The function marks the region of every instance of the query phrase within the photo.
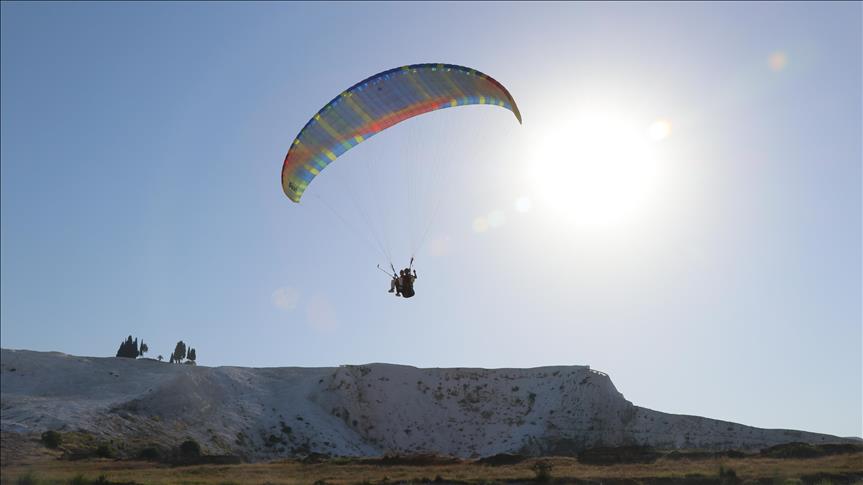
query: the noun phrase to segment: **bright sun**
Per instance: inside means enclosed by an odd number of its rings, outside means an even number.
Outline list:
[[[632,121],[624,117],[607,114],[584,114],[559,124],[556,128],[543,134],[537,144],[537,157],[531,164],[531,177],[540,199],[565,223],[596,228],[617,226],[633,220],[647,209],[657,190],[660,180],[660,168],[654,153],[654,145],[670,133],[670,123],[660,120],[651,126]]]

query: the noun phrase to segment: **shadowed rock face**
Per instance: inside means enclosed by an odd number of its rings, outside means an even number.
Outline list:
[[[833,436],[789,430],[767,430],[693,416],[672,415],[634,406],[618,392],[607,375],[582,365],[523,369],[420,369],[406,366],[378,364],[332,368],[213,368],[162,363],[147,359],[95,358],[3,349],[0,354],[2,409],[1,432],[40,433],[48,429],[88,432],[117,440],[174,446],[190,436],[199,442],[208,454],[237,454],[252,460],[317,453],[352,456],[380,455],[387,452],[448,454],[464,457],[487,456],[500,453],[565,454],[596,446],[649,445],[659,448],[756,449],[792,441],[816,443],[848,441]]]

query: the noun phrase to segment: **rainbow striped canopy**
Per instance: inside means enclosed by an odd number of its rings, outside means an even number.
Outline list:
[[[514,100],[505,87],[489,76],[470,68],[448,64],[416,64],[388,70],[370,77],[347,89],[321,109],[303,128],[294,140],[285,158],[282,171],[282,185],[285,193],[293,202],[299,202],[305,190],[316,175],[342,154],[375,134],[409,118],[435,110],[463,105],[486,104],[501,106],[513,112],[520,124],[521,116]]]

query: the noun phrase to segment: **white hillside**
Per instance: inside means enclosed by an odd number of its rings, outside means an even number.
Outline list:
[[[350,456],[426,452],[472,457],[507,452],[533,453],[567,453],[588,447],[642,444],[665,448],[753,449],[791,441],[819,443],[843,441],[833,436],[786,430],[767,430],[699,417],[672,415],[633,406],[615,388],[608,376],[582,365],[523,369],[427,369],[385,364],[323,368],[256,368],[187,366],[140,359],[75,357],[66,354],[0,350],[2,416],[0,430],[4,433],[40,433],[46,430],[85,431],[107,439],[172,446],[191,436],[211,454],[237,454],[253,460],[318,453]]]

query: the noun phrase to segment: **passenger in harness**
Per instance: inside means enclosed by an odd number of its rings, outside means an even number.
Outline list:
[[[401,296],[402,286],[401,282],[404,274],[404,270],[400,270],[399,275],[393,274],[391,282],[391,287],[388,292],[391,293],[396,292],[395,296]]]
[[[403,297],[408,298],[413,297],[415,293],[413,287],[414,283],[417,278],[416,270],[413,270],[413,275],[410,268],[406,268],[402,271],[401,282],[401,292]]]
[[[407,298],[409,298],[415,295],[413,284],[417,277],[416,271],[414,269],[412,274],[409,267],[399,271],[399,275],[392,274],[391,287],[388,292],[392,293],[395,292],[395,296],[401,296]]]

